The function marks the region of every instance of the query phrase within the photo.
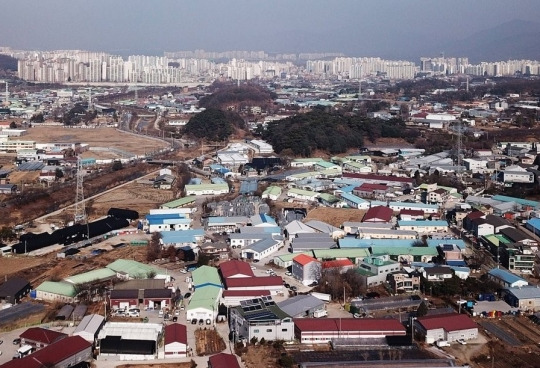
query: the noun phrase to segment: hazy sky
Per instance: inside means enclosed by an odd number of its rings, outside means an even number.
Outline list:
[[[540,17],[540,0],[254,0],[1,0],[2,18],[0,22],[0,45],[23,49],[79,49],[98,50],[122,54],[144,53],[160,55],[165,51],[204,49],[210,51],[239,50],[262,50],[272,52],[311,52],[316,51],[343,52],[353,56],[407,56],[412,52],[421,52],[428,47],[432,50],[449,42],[462,39],[476,32],[513,20],[537,21]]]

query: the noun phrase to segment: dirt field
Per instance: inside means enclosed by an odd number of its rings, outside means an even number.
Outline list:
[[[198,356],[210,355],[218,353],[222,351],[227,347],[225,343],[217,331],[212,329],[198,329],[195,331],[196,347],[196,352]]]
[[[92,129],[70,128],[59,126],[35,126],[27,130],[27,134],[21,137],[13,138],[17,140],[33,140],[40,143],[53,142],[87,143],[92,147],[112,147],[136,154],[141,155],[154,150],[162,148],[168,145],[156,140],[121,132],[113,128],[103,127]],[[97,152],[87,152],[82,157],[97,157]]]
[[[143,364],[126,364],[115,366],[118,368],[189,368],[193,365],[192,364],[191,362],[185,362],[181,363],[165,363]]]
[[[339,228],[343,222],[350,221],[354,221],[359,222],[363,217],[366,211],[355,209],[325,208],[319,207],[309,212],[304,221],[317,220],[326,222],[334,226]]]
[[[149,185],[138,183],[133,183],[103,195],[93,200],[91,212],[95,218],[106,215],[107,211],[112,207],[129,208],[138,211],[140,215],[148,214],[149,210],[169,201],[173,200],[172,191],[156,189]]]

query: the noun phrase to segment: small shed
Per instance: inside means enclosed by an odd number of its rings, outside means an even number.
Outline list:
[[[78,321],[82,320],[86,313],[88,308],[86,307],[88,306],[84,305],[80,304],[75,307],[73,313],[73,320]]]
[[[74,307],[68,304],[65,304],[56,315],[55,318],[55,320],[68,320],[71,316],[74,310]]]
[[[73,336],[79,336],[83,338],[87,341],[93,343],[97,337],[99,331],[105,322],[105,318],[103,316],[95,314],[91,314],[84,317],[79,324],[73,333]]]

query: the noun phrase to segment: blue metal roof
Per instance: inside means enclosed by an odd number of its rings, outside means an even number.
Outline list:
[[[398,221],[398,226],[420,226],[418,227],[425,226],[448,226],[448,222],[445,220],[436,220],[430,221],[426,220],[422,221],[417,221],[414,220],[410,221]]]
[[[540,230],[540,218],[533,218],[529,220],[528,220],[527,224],[534,228],[538,230]]]
[[[204,229],[189,229],[191,230],[175,231],[167,231],[161,232],[162,240],[163,244],[184,243],[194,243],[197,241],[197,237],[204,237]]]
[[[445,262],[448,264],[446,265],[450,266],[461,267],[465,267],[466,265],[465,261],[461,260],[449,260]]]
[[[524,279],[514,274],[510,273],[511,272],[498,268],[496,268],[491,270],[487,273],[490,275],[498,278],[505,282],[505,283],[512,284],[519,281],[522,281],[527,282]]]
[[[342,198],[351,202],[359,204],[366,203],[367,201],[355,195],[348,193],[345,192],[341,194],[341,196]]]

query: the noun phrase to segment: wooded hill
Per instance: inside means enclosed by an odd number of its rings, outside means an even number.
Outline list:
[[[316,107],[313,111],[269,123],[262,136],[274,147],[275,152],[280,153],[286,150],[289,154],[304,156],[310,156],[314,150],[324,150],[331,154],[344,153],[350,148],[358,148],[363,147],[365,138],[374,143],[380,137],[395,137],[404,138],[413,132],[407,133],[404,122],[400,119],[393,119],[386,121],[354,116],[347,116],[340,113],[326,112]]]
[[[192,137],[199,138],[204,138],[210,141],[222,141],[228,139],[231,134],[235,131],[235,128],[244,128],[245,126],[244,122],[240,116],[234,112],[218,110],[212,107],[193,116],[188,122],[184,128],[184,133]]]

